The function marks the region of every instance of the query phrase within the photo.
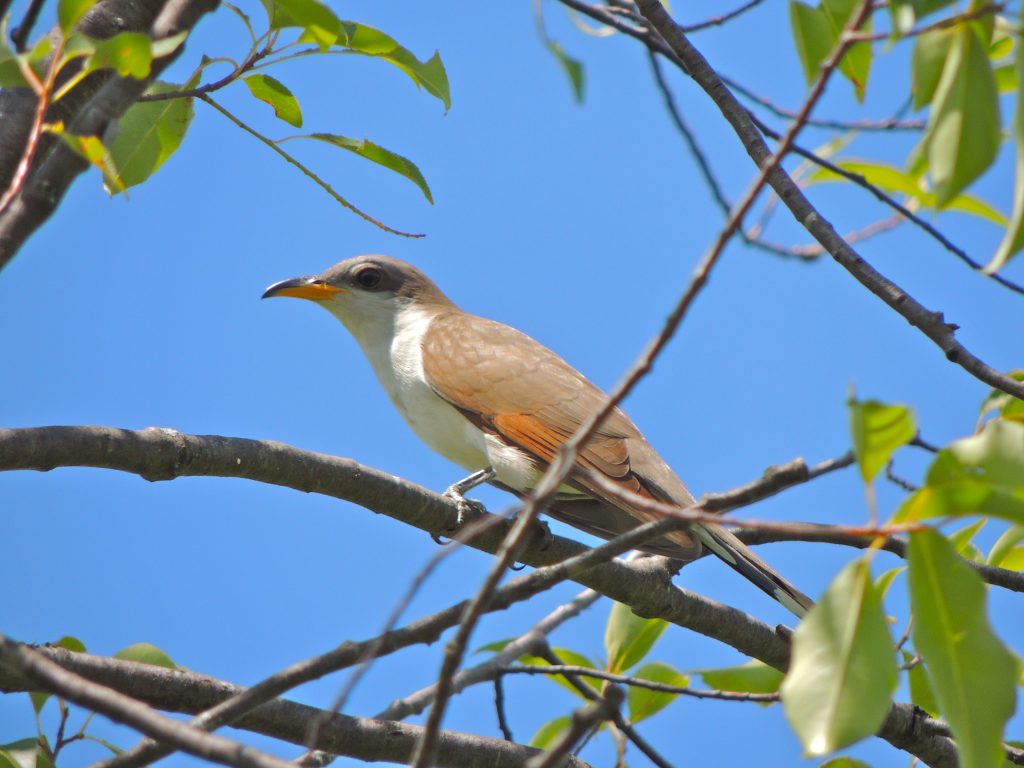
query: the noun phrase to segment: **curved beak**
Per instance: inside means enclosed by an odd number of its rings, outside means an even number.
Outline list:
[[[345,290],[334,286],[315,276],[303,276],[280,281],[269,286],[262,295],[263,299],[280,296],[299,298],[316,301],[324,301]]]

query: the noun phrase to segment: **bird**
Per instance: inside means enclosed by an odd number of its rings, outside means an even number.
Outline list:
[[[319,274],[286,279],[268,286],[261,298],[292,297],[314,301],[343,323],[357,342],[390,400],[418,437],[437,453],[475,474],[448,489],[456,496],[483,480],[523,498],[534,488],[559,449],[588,417],[604,405],[608,396],[551,349],[513,327],[460,310],[420,269],[395,257],[362,254],[342,261]],[[696,503],[693,495],[622,410],[616,407],[581,449],[546,514],[601,538],[610,539],[657,517],[626,494],[608,492],[607,485],[668,504],[688,507]],[[743,544],[734,534],[719,525],[691,523],[641,547],[642,551],[690,562],[707,549],[800,618],[812,607],[812,601]]]

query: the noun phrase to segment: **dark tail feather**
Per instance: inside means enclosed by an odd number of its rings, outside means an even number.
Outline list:
[[[732,533],[716,526],[694,526],[692,531],[711,552],[760,589],[776,600],[796,616],[801,619],[813,605],[813,601],[797,589],[755,554]]]

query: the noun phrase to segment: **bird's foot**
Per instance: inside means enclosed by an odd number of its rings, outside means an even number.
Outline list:
[[[490,467],[486,467],[451,485],[442,494],[456,503],[457,507],[457,516],[455,524],[448,532],[458,531],[468,519],[472,519],[480,516],[486,512],[485,506],[478,500],[466,498],[465,493],[472,489],[494,478],[496,472]],[[444,544],[439,535],[431,533],[431,538],[438,544]]]

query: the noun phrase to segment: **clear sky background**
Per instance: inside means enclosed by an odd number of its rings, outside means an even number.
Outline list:
[[[604,388],[612,386],[660,325],[722,221],[664,111],[643,51],[634,40],[583,36],[555,3],[544,4],[551,34],[587,66],[586,102],[577,106],[559,66],[538,40],[529,2],[509,3],[337,3],[338,15],[378,26],[423,58],[440,49],[452,87],[450,113],[387,63],[352,56],[300,61],[274,71],[301,99],[308,129],[369,138],[418,162],[435,195],[433,207],[401,177],[328,146],[290,147],[354,203],[397,228],[429,234],[417,242],[384,234],[343,209],[291,167],[201,103],[180,153],[128,199],[107,199],[95,174],[78,180],[56,215],[0,276],[0,323],[6,330],[0,367],[0,423],[11,426],[93,424],[269,439],[345,456],[441,491],[461,472],[422,446],[393,410],[345,328],[314,306],[300,301],[259,302],[264,286],[364,252],[385,252],[417,263],[464,309],[513,324],[555,349]],[[159,645],[183,666],[245,685],[347,639],[373,637],[412,576],[437,550],[426,534],[340,501],[239,480],[193,478],[153,484],[131,475],[88,469],[0,474],[4,553],[0,561],[0,630],[20,640],[42,643],[72,633],[101,655],[143,640]],[[925,437],[939,444],[971,432],[986,388],[946,361],[939,350],[827,258],[808,265],[736,246],[731,246],[679,333],[625,407],[695,493],[728,489],[798,455],[814,463],[849,449],[846,392],[914,405]],[[928,306],[945,311],[971,349],[999,370],[1021,367],[1022,299],[971,271],[918,231],[906,227],[863,244],[861,254]],[[640,729],[676,765],[807,765],[779,707],[680,700]],[[781,3],[766,3],[734,24],[694,38],[715,67],[783,105],[797,107],[805,89]],[[748,510],[765,518],[857,523],[867,516],[862,487],[851,469]],[[755,168],[705,96],[676,72],[671,84],[733,200],[752,180]],[[438,647],[407,650],[377,663],[345,711],[369,715],[434,679],[441,661]],[[906,92],[908,47],[902,45],[880,58],[863,107],[854,107],[848,82],[834,81],[817,115],[881,118],[896,110]],[[685,569],[679,583],[774,622],[789,621],[784,611],[711,558]],[[506,683],[511,727],[518,741],[578,702],[548,680],[515,678]],[[490,556],[470,550],[447,560],[406,614],[415,619],[471,595],[491,563]],[[764,547],[761,553],[810,595],[818,595],[853,551],[795,544]],[[244,56],[245,32],[225,11],[203,21],[171,78],[182,82],[200,54]],[[672,627],[651,654],[684,670],[741,662],[735,651]],[[525,604],[483,620],[472,646],[514,635],[580,590],[565,584]],[[861,191],[829,185],[812,194],[842,232],[889,215]],[[490,686],[478,686],[452,701],[445,727],[498,736]],[[609,604],[604,601],[554,634],[553,643],[598,657]],[[1001,234],[994,226],[949,213],[937,221],[979,260],[987,261]],[[237,84],[217,98],[275,138],[293,132]],[[0,696],[0,744],[34,733],[27,698]],[[846,154],[902,160],[916,135],[859,136]],[[975,190],[1007,211],[1012,190],[1012,156],[1009,148]],[[994,591],[996,629],[1020,653],[1024,620],[1018,601]],[[906,765],[908,758],[877,739],[851,750],[876,766]],[[302,702],[325,706],[345,679],[342,674],[292,692]],[[782,211],[773,220],[769,238],[789,244],[808,241]],[[677,4],[685,22],[722,12],[732,3]],[[98,717],[93,731],[126,748],[137,739]],[[100,758],[104,750],[84,745],[66,754],[68,767]],[[898,471],[917,479],[926,458],[899,454]],[[599,766],[612,760],[605,735],[584,753]],[[905,582],[892,589],[889,610],[905,617]],[[888,514],[901,496],[883,483],[879,503]],[[478,495],[496,510],[512,500],[486,488]],[[251,742],[290,757],[298,751],[255,737]],[[816,147],[828,135],[810,130],[802,141]],[[263,17],[258,3],[240,0],[256,21]],[[1006,273],[1024,281],[1021,263]],[[896,563],[884,554],[877,571]]]

